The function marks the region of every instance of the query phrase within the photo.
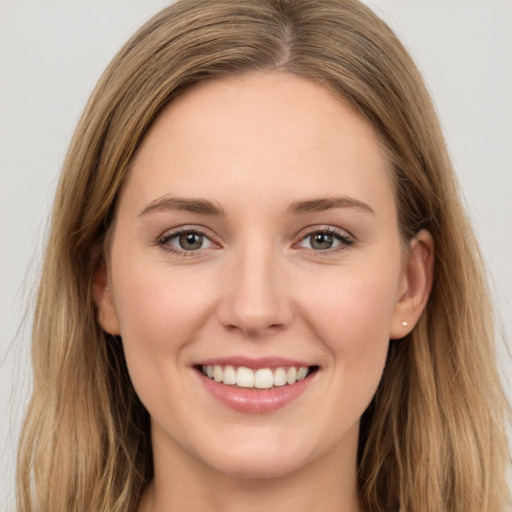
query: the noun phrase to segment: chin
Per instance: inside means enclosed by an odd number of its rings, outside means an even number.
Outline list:
[[[212,470],[227,476],[246,479],[255,479],[278,478],[291,474],[306,466],[319,456],[321,456],[320,449],[309,443],[295,439],[289,435],[283,440],[283,436],[274,434],[261,437],[262,432],[253,432],[250,438],[232,433],[230,444],[224,439],[217,439],[216,443],[210,443],[206,446],[195,445],[195,454],[197,459]]]
[[[222,464],[216,464],[211,466],[212,469],[229,477],[243,479],[268,479],[284,477],[296,471],[305,465],[304,462],[288,456],[274,453],[271,457],[261,453],[257,459],[245,456],[237,457],[231,457]]]

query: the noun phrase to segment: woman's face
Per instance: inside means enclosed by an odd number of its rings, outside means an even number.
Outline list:
[[[270,73],[202,83],[172,102],[154,124],[133,161],[120,198],[111,242],[107,277],[109,286],[97,295],[101,322],[107,331],[121,335],[131,379],[140,399],[150,413],[156,466],[177,457],[220,472],[246,476],[283,475],[314,462],[343,459],[355,468],[359,419],[374,395],[383,371],[390,337],[402,337],[409,329],[401,325],[408,284],[398,228],[389,166],[373,130],[352,110],[314,82],[285,73]]]

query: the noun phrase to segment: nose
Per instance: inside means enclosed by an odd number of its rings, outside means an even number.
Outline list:
[[[289,291],[289,283],[281,261],[278,254],[271,250],[260,250],[256,251],[247,249],[231,255],[226,262],[222,297],[218,309],[218,316],[221,323],[227,328],[240,331],[247,335],[256,336],[280,330],[289,324],[293,316],[293,308]]]

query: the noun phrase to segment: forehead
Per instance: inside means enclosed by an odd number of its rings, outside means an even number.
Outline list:
[[[307,196],[354,195],[367,202],[393,201],[390,167],[380,140],[371,126],[347,104],[334,96],[324,87],[310,80],[284,73],[252,74],[234,78],[208,81],[195,86],[173,101],[156,120],[134,158],[123,195],[129,195],[132,201],[143,203],[165,194],[205,197],[213,195],[219,202],[244,194],[244,201],[256,200],[262,204],[267,200],[280,198],[290,201]]]

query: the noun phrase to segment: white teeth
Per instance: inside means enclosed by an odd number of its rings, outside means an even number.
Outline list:
[[[277,368],[274,373],[274,386],[282,386],[286,384],[287,383],[286,378],[286,373],[284,369],[285,368]]]
[[[270,369],[258,369],[254,375],[254,387],[261,389],[267,389],[273,387],[274,383],[274,377]]]
[[[217,382],[222,382],[228,385],[237,385],[244,388],[269,389],[273,387],[277,387],[294,384],[298,381],[303,380],[309,373],[309,367],[302,367],[298,368],[294,367],[279,367],[273,370],[270,368],[263,368],[256,370],[244,367],[240,367],[236,368],[230,365],[223,366],[219,365],[208,365],[201,368],[202,373]]]
[[[287,372],[286,375],[286,380],[288,384],[292,384],[296,382],[297,371],[295,367],[290,367]]]
[[[214,368],[213,377],[216,382],[222,382],[223,380],[223,372],[221,367],[216,365]]]
[[[251,369],[243,367],[238,367],[236,377],[236,382],[238,386],[243,387],[249,388],[254,387],[254,373]]]
[[[224,384],[232,385],[236,384],[237,380],[236,377],[236,373],[233,367],[229,365],[224,368],[223,379]]]
[[[306,367],[302,367],[298,370],[297,374],[297,378],[296,376],[297,381],[303,380],[307,375],[308,371],[308,368]]]

